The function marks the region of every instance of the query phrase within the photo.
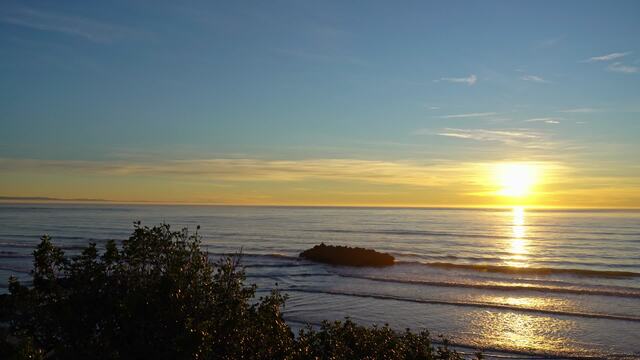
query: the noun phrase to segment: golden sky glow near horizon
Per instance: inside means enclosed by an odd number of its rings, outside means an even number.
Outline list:
[[[194,203],[257,205],[359,205],[386,206],[517,206],[582,207],[633,207],[638,205],[639,194],[633,178],[607,176],[593,171],[580,171],[557,162],[506,162],[464,163],[445,161],[427,163],[346,159],[284,160],[268,160],[242,158],[157,161],[84,161],[0,160],[0,167],[5,170],[1,182],[4,197],[46,197],[62,199],[99,199],[126,202]]]

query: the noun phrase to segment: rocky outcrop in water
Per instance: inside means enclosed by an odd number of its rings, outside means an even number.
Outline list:
[[[395,260],[393,256],[385,253],[378,252],[374,250],[356,247],[338,246],[326,245],[322,243],[300,253],[300,257],[310,260],[325,263],[336,265],[357,266],[371,266],[380,267],[393,265]]]

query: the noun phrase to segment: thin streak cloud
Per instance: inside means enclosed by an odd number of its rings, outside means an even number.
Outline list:
[[[591,113],[596,112],[599,110],[592,108],[573,108],[571,109],[559,110],[559,112],[564,113]]]
[[[479,112],[477,113],[470,113],[458,114],[444,115],[439,118],[443,118],[448,119],[455,118],[467,118],[484,117],[491,116],[499,114],[495,112]]]
[[[470,86],[471,86],[475,85],[477,81],[477,76],[474,74],[469,75],[471,76],[465,77],[444,77],[433,81],[435,82],[439,82],[441,81],[455,83],[465,83]]]
[[[108,23],[84,17],[66,15],[27,8],[22,8],[10,12],[0,17],[0,22],[11,25],[23,27],[48,32],[53,32],[82,38],[89,41],[97,43],[109,43],[117,39],[122,38],[139,36],[140,32],[125,26]]]
[[[393,161],[349,159],[272,160],[245,158],[238,159],[228,158],[146,161],[133,162],[127,161],[89,161],[67,160],[15,159],[0,158],[0,169],[3,173],[43,171],[47,172],[76,173],[105,176],[149,176],[205,182],[288,182],[309,180],[352,181],[379,184],[389,184],[419,186],[447,186],[451,183],[450,173],[461,175],[468,166],[459,162],[442,161],[428,164],[406,161]]]
[[[534,75],[525,75],[520,78],[520,79],[524,81],[534,82],[539,83],[548,83],[549,81],[544,79],[541,77]]]
[[[612,53],[600,56],[591,57],[591,58],[581,61],[584,62],[598,62],[609,61],[621,58],[631,54],[631,52],[615,52],[617,53]]]
[[[619,62],[614,62],[607,67],[607,70],[611,72],[625,73],[629,74],[633,73],[637,73],[640,69],[638,67],[634,66],[625,65]]]
[[[526,129],[492,130],[482,129],[468,129],[446,128],[436,134],[440,136],[450,137],[480,141],[488,141],[499,142],[507,144],[512,144],[516,143],[542,139],[541,135]]]
[[[523,121],[528,122],[541,122],[549,124],[558,124],[562,121],[561,120],[560,118],[549,117],[546,117],[542,118],[533,118],[525,120]]]

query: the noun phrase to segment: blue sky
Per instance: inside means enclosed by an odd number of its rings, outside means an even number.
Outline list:
[[[640,4],[636,1],[582,1],[526,2],[522,1],[360,2],[275,1],[271,2],[54,1],[3,1],[0,10],[0,164],[8,176],[3,183],[6,195],[127,199],[131,195],[111,190],[74,192],[61,186],[42,189],[49,176],[62,176],[72,168],[91,182],[102,175],[124,184],[138,175],[169,179],[158,189],[179,187],[188,177],[158,169],[165,160],[193,162],[226,159],[250,159],[256,162],[291,161],[290,173],[297,173],[306,161],[343,160],[428,167],[448,162],[479,164],[508,161],[545,163],[589,184],[582,190],[614,186],[632,193],[633,202],[638,200],[640,84]],[[331,182],[328,189],[368,187],[375,179],[348,179],[349,187],[342,183],[342,172],[330,179],[313,173],[296,182]],[[476,190],[461,190],[451,196],[456,204],[479,202],[462,196]],[[264,188],[260,196],[280,204],[283,195]],[[166,201],[201,201],[189,195],[175,196]],[[236,187],[237,177],[223,180],[225,186]],[[142,175],[131,168],[156,169]],[[18,180],[33,176],[29,187]],[[269,178],[270,188],[279,186]]]

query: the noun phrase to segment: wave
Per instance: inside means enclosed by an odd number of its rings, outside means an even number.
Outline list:
[[[600,270],[573,268],[541,267],[519,267],[489,264],[470,264],[441,261],[406,261],[400,260],[395,263],[401,265],[418,265],[444,269],[470,270],[480,272],[529,275],[571,275],[583,277],[610,278],[621,278],[640,277],[640,272],[613,270]],[[301,259],[297,256],[280,253],[250,253],[228,252],[210,252],[209,257],[215,257],[236,256],[240,254],[242,258],[264,258],[294,261],[301,265],[309,265],[313,263]],[[484,257],[475,257],[451,255],[427,255],[413,252],[391,251],[393,255],[402,256],[423,257],[435,260],[459,260],[484,261],[491,260]],[[35,249],[38,243],[27,243],[5,242],[0,244],[0,249],[22,248]],[[110,239],[75,236],[64,236],[59,238],[65,240],[85,240],[100,243],[108,241]],[[60,248],[64,250],[76,251],[86,249],[86,244],[61,244]],[[0,251],[0,257],[12,257],[9,251]],[[257,264],[248,264],[247,267],[261,267]],[[620,267],[636,267],[633,265],[621,264]],[[293,266],[289,264],[282,264],[283,268]],[[204,245],[205,249],[212,247]],[[275,268],[280,265],[272,264]]]
[[[37,243],[33,242],[35,243],[0,243],[0,248],[28,248],[35,249],[37,245]]]
[[[611,270],[598,270],[566,268],[538,267],[518,267],[502,265],[482,264],[465,264],[435,261],[436,262],[420,261],[404,261],[400,260],[395,263],[399,265],[417,265],[440,268],[475,270],[481,272],[488,272],[529,275],[536,275],[572,274],[585,277],[640,277],[640,273],[627,271]],[[239,254],[244,258],[261,258],[287,260],[303,265],[319,264],[302,259],[297,256],[280,253],[233,253],[229,252],[225,253],[216,253],[210,252],[208,256],[213,257],[238,256]],[[426,255],[427,258],[454,260],[469,260],[486,261],[491,259],[480,257],[464,257],[453,255]],[[425,256],[421,254],[407,252],[388,252],[395,256]],[[273,264],[269,266],[279,267],[279,265]],[[634,266],[630,265],[622,264],[619,266]],[[292,265],[282,265],[286,267]],[[495,258],[496,261],[501,259]]]
[[[221,257],[232,256],[236,256],[240,255],[243,257],[256,257],[261,258],[265,257],[272,258],[280,258],[296,260],[299,259],[297,256],[294,256],[276,252],[270,253],[249,253],[242,251],[238,251],[236,252],[209,252],[208,255],[211,256],[217,256]]]
[[[640,317],[597,313],[577,312],[558,310],[530,308],[508,305],[477,302],[451,301],[446,300],[418,299],[402,297],[390,295],[363,293],[357,293],[317,289],[288,288],[282,290],[284,291],[320,294],[336,295],[386,300],[390,300],[426,304],[445,305],[465,307],[487,308],[492,309],[515,311],[540,314],[576,317],[593,318],[615,320],[623,321],[640,322]]]
[[[412,261],[442,261],[444,262],[453,260],[458,261],[474,263],[500,263],[505,259],[499,255],[511,256],[512,254],[508,252],[492,252],[491,256],[486,255],[482,256],[458,255],[446,254],[441,255],[430,253],[428,254],[404,251],[389,251],[388,253],[397,258],[406,259],[401,261],[405,263]],[[557,265],[562,266],[613,266],[623,268],[639,268],[636,263],[631,264],[619,263],[614,261],[621,260],[640,260],[640,258],[628,257],[623,259],[618,256],[602,256],[594,257],[584,256],[587,258],[593,258],[601,261],[598,262],[590,261],[575,261],[556,259],[536,259],[535,263],[543,266],[547,264],[551,266]],[[409,259],[419,259],[417,260],[407,260]]]
[[[296,274],[247,274],[247,278],[269,278],[276,279],[286,277],[286,278],[297,277],[328,277],[335,276],[335,274],[327,273],[300,273]]]
[[[326,233],[347,234],[382,235],[432,237],[455,238],[481,239],[500,240],[505,240],[512,239],[512,235],[507,235],[480,233],[468,233],[460,232],[438,231],[398,229],[363,230],[337,229],[304,229],[301,231]],[[562,237],[563,240],[576,241],[602,241],[602,238],[595,238],[588,235],[601,236],[634,236],[640,234],[635,232],[625,233],[589,232],[583,232],[576,236]],[[567,244],[562,245],[555,245],[556,247],[569,248],[581,248],[585,245]],[[606,239],[609,241],[632,242],[638,242],[640,240],[628,239]],[[548,237],[534,236],[528,236],[527,240],[546,240]],[[566,232],[549,232],[546,233],[559,234],[566,234]]]
[[[36,250],[38,244],[34,243],[30,244],[26,243],[21,244],[13,243],[8,244],[0,244],[0,248],[5,249],[23,249]],[[57,246],[59,248],[63,250],[74,251],[78,251],[86,249],[88,245],[88,243],[85,245],[75,245],[65,244]],[[9,250],[0,250],[0,255],[13,253],[13,251]],[[33,255],[29,254],[29,258]]]
[[[310,232],[333,233],[360,234],[371,234],[409,236],[437,236],[446,237],[469,238],[481,238],[504,239],[510,239],[511,236],[463,233],[453,232],[443,232],[420,230],[405,230],[399,229],[377,230],[358,230],[336,229],[317,229],[315,230],[303,230]]]
[[[3,271],[7,271],[15,273],[28,274],[30,274],[31,273],[31,269],[21,267],[17,267],[8,265],[0,264],[0,270]]]
[[[0,251],[0,259],[29,259],[33,257],[33,255],[31,254],[23,254],[11,251]]]
[[[472,283],[452,282],[440,281],[418,280],[409,280],[395,279],[336,273],[335,275],[342,277],[349,278],[361,279],[379,282],[395,283],[443,287],[466,288],[506,291],[533,291],[549,293],[562,293],[582,295],[594,295],[633,298],[640,298],[640,289],[633,289],[629,291],[620,291],[590,288],[592,289],[561,287],[537,286],[496,284],[480,283]]]
[[[270,263],[264,264],[258,263],[256,264],[247,264],[243,265],[243,267],[248,268],[258,268],[273,267],[280,268],[293,267],[297,267],[300,265],[296,264],[276,264]]]
[[[463,288],[505,291],[533,291],[547,293],[554,293],[584,295],[603,296],[640,299],[640,289],[634,288],[623,288],[619,290],[590,288],[578,288],[554,286],[526,285],[514,285],[491,283],[472,283],[440,281],[420,280],[413,280],[386,278],[372,276],[338,273],[293,273],[289,274],[285,273],[269,274],[248,274],[247,277],[260,278],[276,278],[287,277],[291,278],[302,277],[321,277],[336,276],[344,278],[349,278],[388,283],[416,285],[440,287]],[[280,267],[266,264],[265,264],[257,267]],[[575,286],[571,283],[559,282],[568,286]]]
[[[630,277],[640,277],[640,273],[628,271],[610,270],[573,269],[567,268],[531,267],[520,267],[501,265],[479,264],[464,264],[444,262],[426,262],[404,261],[398,261],[396,264],[422,265],[437,268],[448,269],[469,270],[483,272],[490,272],[510,274],[537,275],[571,275],[585,277],[623,278]]]
[[[640,273],[636,272],[616,270],[602,270],[571,268],[531,267],[519,267],[503,265],[481,264],[466,264],[447,262],[396,261],[396,265],[414,265],[425,266],[435,268],[455,270],[469,270],[478,272],[482,272],[524,275],[570,275],[583,277],[604,278],[627,278],[640,277]],[[242,257],[253,258],[262,258],[291,261],[287,264],[247,264],[246,267],[258,267],[263,266],[280,267],[288,267],[300,265],[307,265],[318,264],[298,258],[300,257],[279,253],[262,254],[254,253],[242,253]],[[235,256],[239,253],[209,253],[209,257],[231,256]],[[447,255],[442,258],[456,259],[455,255]]]
[[[82,250],[86,248],[90,243],[102,244],[107,242],[112,239],[100,238],[76,237],[57,237],[53,239],[54,245],[64,250]],[[14,248],[19,248],[34,249],[34,251],[40,242],[32,242],[8,242],[0,243],[0,249],[7,248],[7,249]],[[64,243],[60,244],[60,240],[86,240],[86,243],[78,244],[72,244]]]

